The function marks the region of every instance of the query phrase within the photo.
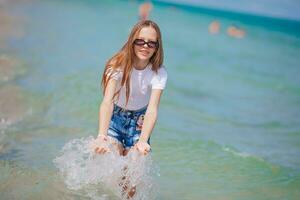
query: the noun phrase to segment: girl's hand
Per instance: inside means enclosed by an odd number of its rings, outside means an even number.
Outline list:
[[[102,134],[100,135],[95,139],[94,144],[95,144],[94,148],[95,148],[94,150],[96,153],[103,154],[107,152],[110,152],[108,146],[107,147],[108,140],[107,136]]]
[[[151,148],[149,144],[146,142],[139,141],[134,145],[136,146],[134,146],[136,150],[138,150],[141,154],[145,155],[149,153]]]

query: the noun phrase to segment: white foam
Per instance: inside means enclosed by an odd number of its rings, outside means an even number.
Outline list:
[[[151,157],[151,153],[145,156],[136,151],[131,151],[125,156],[120,156],[118,152],[114,150],[113,145],[109,143],[110,152],[102,155],[94,153],[94,149],[95,139],[91,136],[86,138],[74,139],[67,143],[65,145],[61,151],[61,154],[53,160],[54,163],[59,170],[67,187],[73,190],[82,190],[87,195],[93,199],[106,199],[106,195],[113,194],[122,199],[126,199],[126,196],[122,195],[122,187],[127,186],[130,188],[134,185],[136,186],[136,193],[132,199],[146,200],[154,199],[156,195],[157,189],[154,178],[159,175],[158,168],[153,162]],[[122,178],[126,177],[123,181]]]
[[[239,152],[232,149],[228,147],[223,147],[222,149],[227,152],[229,152],[236,156],[238,156],[244,158],[250,158],[248,157],[252,158],[259,159],[257,160],[263,161],[263,158],[261,158],[257,156],[244,152]]]

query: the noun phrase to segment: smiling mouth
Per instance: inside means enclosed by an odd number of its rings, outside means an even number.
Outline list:
[[[139,51],[140,53],[144,55],[148,55],[149,53],[150,52],[143,51]]]

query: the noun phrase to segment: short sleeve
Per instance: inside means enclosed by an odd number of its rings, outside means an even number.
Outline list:
[[[160,67],[162,68],[158,69],[158,73],[154,73],[153,77],[151,81],[152,89],[164,89],[166,86],[168,76],[165,67]]]
[[[114,70],[112,67],[110,67],[108,68],[106,73],[108,77],[111,76],[111,78],[118,81],[122,78],[122,74],[123,74],[121,70],[117,69]]]

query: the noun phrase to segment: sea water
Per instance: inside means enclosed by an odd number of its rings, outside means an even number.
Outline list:
[[[155,3],[150,17],[159,24],[162,32],[165,55],[165,66],[168,72],[168,83],[161,100],[158,120],[151,137],[152,152],[144,161],[132,166],[132,172],[142,172],[143,165],[150,172],[138,176],[152,187],[143,187],[137,194],[136,198],[179,199],[298,199],[300,183],[300,67],[300,38],[297,30],[298,22],[272,20],[245,15],[237,15],[209,10],[188,9],[166,4]],[[105,61],[123,46],[132,27],[138,20],[137,10],[140,2],[134,1],[26,1],[21,4],[16,3],[8,9],[13,17],[12,23],[18,23],[18,30],[9,27],[13,36],[6,39],[6,45],[0,46],[1,62],[11,67],[12,71],[1,71],[0,78],[0,115],[0,183],[1,199],[120,199],[120,191],[117,184],[123,168],[139,155],[133,153],[126,157],[119,157],[114,154],[95,157],[89,145],[97,134],[99,105],[102,98],[100,83]],[[232,38],[226,34],[226,29],[233,23],[246,30],[246,35],[243,39]],[[208,25],[214,20],[219,20],[221,24],[220,34],[209,35]],[[145,198],[137,195],[150,195]]]

